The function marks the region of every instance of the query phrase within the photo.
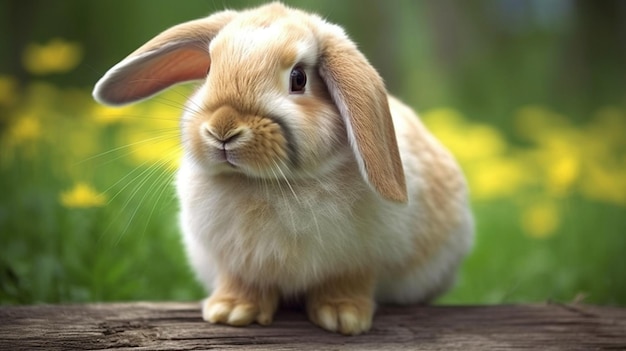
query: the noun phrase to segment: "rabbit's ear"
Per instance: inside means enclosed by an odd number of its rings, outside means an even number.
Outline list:
[[[98,102],[109,105],[122,105],[134,102],[148,97],[176,83],[204,78],[210,65],[209,43],[220,30],[236,16],[236,11],[223,11],[202,19],[191,21],[178,25],[166,30],[149,41],[109,70],[97,83],[93,92],[93,96]]]
[[[321,41],[320,74],[325,82],[346,126],[349,141],[357,159],[362,177],[384,198],[397,202],[407,202],[407,192],[403,168],[397,145],[391,114],[388,104],[388,96],[382,79],[355,45],[337,26],[333,31],[328,31]]]

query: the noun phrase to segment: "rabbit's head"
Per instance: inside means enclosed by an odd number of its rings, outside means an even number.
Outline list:
[[[156,36],[108,71],[95,87],[94,96],[101,103],[112,105],[128,104],[148,97],[176,83],[193,80],[205,81],[187,103],[182,122],[182,134],[185,153],[194,162],[213,174],[240,173],[255,178],[302,177],[318,177],[339,168],[348,156],[355,160],[363,179],[384,198],[398,202],[407,202],[406,184],[388,104],[387,93],[381,78],[340,27],[328,23],[316,16],[274,3],[256,9],[238,12],[226,11],[175,26]]]

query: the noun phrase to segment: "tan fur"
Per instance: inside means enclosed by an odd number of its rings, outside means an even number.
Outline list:
[[[350,272],[352,273],[331,277],[309,290],[307,298],[307,310],[310,317],[313,322],[331,331],[337,331],[346,335],[354,335],[369,330],[371,326],[371,322],[375,307],[372,298],[376,277],[375,272]]]
[[[407,304],[430,301],[453,283],[456,269],[472,244],[473,224],[464,178],[452,156],[433,138],[412,110],[387,94],[382,79],[340,27],[327,23],[319,17],[275,3],[242,12],[227,11],[171,28],[153,39],[115,66],[98,82],[93,94],[99,102],[121,105],[142,99],[182,80],[206,79],[190,99],[181,122],[184,153],[176,184],[181,206],[181,226],[189,260],[198,277],[213,294],[203,304],[203,316],[208,322],[234,325],[269,324],[281,298],[304,297],[310,321],[328,330],[353,336],[371,329],[375,301]],[[304,70],[308,78],[303,92],[290,93],[290,71],[295,67]]]
[[[401,272],[411,270],[422,265],[432,259],[432,255],[440,251],[440,249],[449,238],[440,234],[458,225],[462,218],[456,218],[456,214],[461,212],[455,207],[462,203],[466,195],[465,189],[466,185],[460,169],[449,152],[444,149],[438,141],[433,138],[413,111],[394,98],[390,98],[393,111],[411,127],[404,129],[410,132],[411,143],[407,144],[408,153],[418,155],[423,168],[429,171],[421,173],[425,183],[429,185],[422,193],[420,200],[425,206],[423,215],[429,218],[429,221],[416,222],[415,226],[426,226],[423,234],[414,237],[413,245],[417,254],[398,268]]]
[[[274,313],[278,307],[280,297],[276,289],[248,286],[237,278],[227,275],[222,275],[219,279],[220,284],[216,290],[212,293],[211,297],[204,301],[203,312],[203,320],[213,323],[223,323],[237,326],[241,326],[256,322],[262,325],[267,325],[272,322]]]
[[[322,54],[320,66],[320,70],[342,115],[352,131],[355,140],[351,141],[356,147],[356,151],[362,158],[364,172],[371,183],[381,195],[393,201],[406,202],[407,198],[405,179],[401,160],[398,152],[395,134],[387,99],[387,94],[381,78],[352,42],[344,38],[329,35],[321,49]]]

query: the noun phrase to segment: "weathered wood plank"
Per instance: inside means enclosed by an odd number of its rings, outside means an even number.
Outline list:
[[[347,337],[328,333],[315,327],[307,321],[302,311],[292,310],[279,312],[273,324],[267,327],[254,326],[243,328],[210,325],[201,320],[198,305],[191,303],[130,303],[120,304],[55,305],[0,307],[0,350],[31,350],[39,348],[49,350],[81,349],[150,350],[236,349],[243,348],[257,350],[318,350],[322,349],[363,350],[401,350],[405,349],[442,350],[527,349],[554,350],[626,350],[626,309],[606,307],[570,305],[515,305],[451,307],[435,306],[417,306],[408,308],[385,307],[378,310],[372,330],[363,336]]]

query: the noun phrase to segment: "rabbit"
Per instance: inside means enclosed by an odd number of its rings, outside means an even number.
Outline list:
[[[180,204],[180,223],[185,250],[199,281],[212,293],[202,304],[202,318],[208,322],[237,326],[270,324],[281,302],[299,301],[312,322],[323,329],[347,335],[364,333],[371,329],[376,305],[428,303],[452,286],[458,267],[472,246],[474,226],[465,178],[452,155],[430,134],[413,110],[388,94],[382,79],[342,28],[317,16],[276,2],[241,11],[227,10],[171,27],[156,36],[110,69],[96,84],[92,95],[100,104],[123,105],[145,99],[175,84],[193,80],[203,81],[187,102],[181,120],[183,154],[175,183]]]

